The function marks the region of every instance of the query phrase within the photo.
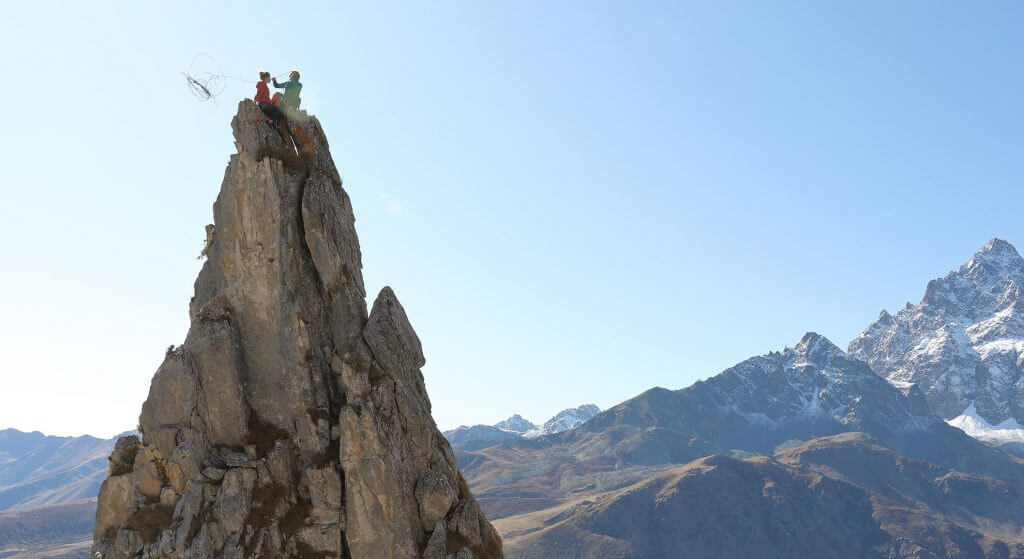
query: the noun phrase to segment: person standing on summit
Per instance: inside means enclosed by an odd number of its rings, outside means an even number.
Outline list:
[[[276,88],[285,90],[283,98],[281,103],[286,113],[297,111],[301,102],[300,93],[303,85],[299,82],[300,75],[297,70],[292,70],[289,75],[289,81],[282,84],[278,83],[276,78],[273,79],[273,84]]]

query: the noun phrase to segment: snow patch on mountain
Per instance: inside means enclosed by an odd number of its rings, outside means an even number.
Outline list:
[[[1015,339],[1002,339],[984,343],[974,347],[975,351],[982,360],[987,359],[994,354],[1015,353],[1020,354],[1024,354],[1024,339]]]
[[[967,434],[980,440],[996,443],[1011,442],[1019,442],[1024,443],[1024,427],[1014,419],[1008,419],[994,426],[978,414],[973,403],[960,415],[948,421],[951,426],[961,429]]]

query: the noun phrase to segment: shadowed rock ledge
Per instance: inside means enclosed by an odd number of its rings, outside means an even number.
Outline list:
[[[351,204],[333,162],[323,130],[314,116],[292,123],[290,131],[300,149],[287,145],[250,100],[242,101],[232,122],[238,153],[231,157],[214,209],[215,225],[208,229],[207,260],[197,280],[190,308],[191,326],[183,344],[169,349],[153,380],[139,420],[142,438],[121,438],[111,456],[109,474],[99,493],[92,557],[103,558],[276,558],[280,557],[461,559],[502,557],[501,542],[457,470],[451,447],[435,426],[420,369],[425,362],[418,338],[394,292],[384,287],[367,314],[360,252]]]

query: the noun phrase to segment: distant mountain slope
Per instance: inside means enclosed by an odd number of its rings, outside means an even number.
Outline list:
[[[483,506],[498,522],[511,557],[552,557],[571,549],[564,557],[814,557],[934,557],[925,552],[949,542],[965,556],[999,538],[1006,546],[1024,544],[1023,519],[972,508],[973,521],[957,499],[971,499],[966,486],[977,482],[980,496],[993,487],[987,500],[1017,510],[1020,488],[1024,487],[1024,465],[1007,454],[970,437],[930,413],[924,395],[914,386],[897,389],[860,360],[852,358],[820,335],[809,333],[794,347],[747,360],[715,376],[681,390],[653,389],[601,413],[577,429],[531,440],[516,440],[457,454],[459,464]],[[903,483],[913,498],[898,498],[885,485],[882,455],[898,459],[889,470],[926,465]],[[747,548],[714,547],[723,544],[713,531],[740,530],[765,551],[751,556]],[[804,537],[818,530],[831,530],[831,546],[849,553],[829,556]],[[862,483],[853,476],[858,468],[880,468],[881,485]],[[814,441],[833,440],[843,444],[818,446],[815,461],[794,453]],[[888,513],[915,524],[900,531],[887,524]],[[696,459],[701,465],[681,479],[675,469]],[[727,523],[712,527],[693,515],[706,513]],[[770,538],[796,533],[789,547]],[[845,517],[852,518],[846,532],[832,530]],[[724,474],[692,477],[709,466]],[[882,496],[900,504],[887,508],[880,505]],[[973,529],[984,535],[985,543],[967,534]],[[708,553],[679,551],[691,545]],[[920,526],[936,529],[933,540]],[[606,528],[597,529],[598,519],[606,518]],[[865,547],[851,546],[854,541],[871,543]],[[749,480],[770,480],[754,487]],[[733,457],[705,459],[716,453]],[[861,451],[868,446],[885,451]]]
[[[596,416],[601,411],[596,405],[586,404],[575,408],[570,408],[560,412],[540,426],[536,425],[517,414],[492,426],[486,425],[462,426],[443,433],[455,450],[478,450],[500,443],[534,438],[545,435],[563,432],[578,427]]]
[[[12,429],[0,430],[0,510],[73,502],[96,497],[107,468],[107,458],[114,445],[115,439],[104,440],[89,436],[73,437],[61,437],[47,436],[37,432],[26,433]]]
[[[802,558],[979,557],[1024,558],[1020,532],[1024,500],[1019,486],[992,478],[972,476],[903,457],[864,433],[845,433],[837,436],[814,439],[774,455],[737,459],[717,454],[671,469],[629,487],[584,500],[549,514],[536,512],[530,519],[511,518],[497,522],[498,528],[507,532],[506,549],[509,559],[612,559],[650,559],[723,557]]]
[[[928,452],[925,444],[967,444],[982,454],[991,454],[991,450],[964,441],[961,433],[930,414],[921,394],[912,388],[903,393],[875,374],[864,362],[851,358],[825,338],[810,332],[795,347],[751,358],[715,376],[678,391],[655,388],[602,413],[569,435],[541,439],[551,444],[604,440],[610,445],[601,452],[610,451],[621,460],[636,464],[681,463],[714,452],[737,450],[767,454],[783,443],[851,431],[865,431],[912,452]]]
[[[821,558],[878,557],[870,548],[884,537],[871,520],[871,503],[867,497],[853,488],[831,480],[793,470],[764,457],[743,460],[715,455],[672,469],[630,487],[579,504],[560,515],[546,519],[541,529],[507,541],[506,552],[509,558],[554,559],[568,557],[579,559],[639,559],[727,557],[790,558],[806,557]],[[563,550],[575,550],[566,555]]]
[[[56,558],[87,557],[95,514],[95,499],[75,503],[0,511],[0,557],[8,558],[37,557]]]
[[[850,355],[868,362],[875,371],[900,387],[914,385],[921,390],[933,411],[949,421],[964,415],[973,415],[973,427],[991,439],[1023,437],[1018,422],[1024,423],[1024,290],[1024,260],[1012,245],[999,239],[992,239],[964,265],[942,278],[930,281],[923,298],[917,305],[908,304],[894,316],[883,310],[877,321],[849,344]]]
[[[523,439],[522,435],[516,432],[505,430],[495,426],[481,425],[476,425],[471,427],[463,426],[443,433],[454,449],[465,450],[475,450],[488,447],[503,441]]]

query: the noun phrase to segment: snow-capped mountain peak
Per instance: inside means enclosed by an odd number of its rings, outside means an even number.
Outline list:
[[[493,426],[506,431],[521,434],[537,428],[537,426],[531,422],[525,419],[520,414],[516,414],[498,423]]]
[[[923,392],[932,411],[948,419],[968,415],[968,409],[991,425],[1000,425],[1009,419],[1024,420],[1024,274],[1024,259],[1010,243],[1000,239],[992,239],[963,265],[943,277],[930,281],[920,303],[908,306],[894,316],[884,313],[848,346],[850,354],[869,363],[874,370],[894,383],[913,383]]]
[[[453,447],[459,450],[482,448],[498,443],[537,437],[561,432],[578,427],[600,413],[600,409],[591,403],[577,407],[564,410],[540,426],[536,425],[517,414],[493,425],[462,426],[444,433]]]
[[[794,357],[799,360],[806,362],[814,362],[824,365],[830,364],[837,359],[845,359],[847,354],[829,340],[823,336],[814,332],[808,332],[792,350]]]
[[[578,427],[595,416],[601,411],[596,405],[590,404],[586,404],[575,408],[570,408],[562,411],[546,422],[540,427],[524,433],[524,437],[531,438],[561,432]]]
[[[993,238],[984,245],[967,263],[965,267],[972,270],[980,270],[987,266],[992,270],[1004,271],[1009,270],[1021,270],[1024,265],[1024,260],[1013,245],[1004,240],[997,238]]]

